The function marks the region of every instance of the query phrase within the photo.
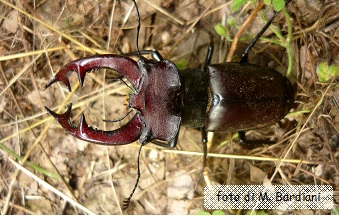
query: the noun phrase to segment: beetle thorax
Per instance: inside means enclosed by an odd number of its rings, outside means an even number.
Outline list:
[[[141,136],[139,140],[142,144],[157,139],[167,141],[175,138],[179,130],[181,119],[176,110],[177,105],[176,104],[178,93],[179,95],[181,85],[180,80],[176,66],[172,62],[165,60],[154,63],[144,60],[140,60],[137,62],[142,74],[141,84],[134,94],[130,95],[129,102],[130,107],[135,109],[143,115],[143,128]]]

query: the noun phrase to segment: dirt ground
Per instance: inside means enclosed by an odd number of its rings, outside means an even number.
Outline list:
[[[333,185],[335,208],[326,210],[264,210],[268,214],[329,214],[338,212],[339,178],[339,97],[338,74],[321,81],[321,65],[338,68],[339,52],[339,29],[338,0],[294,0],[287,8],[287,13],[281,12],[249,54],[249,62],[271,68],[283,74],[290,70],[289,79],[295,90],[295,103],[287,116],[277,124],[245,133],[248,139],[274,141],[272,145],[261,143],[254,145],[240,144],[232,132],[209,135],[207,166],[197,188],[195,186],[202,168],[202,147],[200,130],[181,128],[176,149],[163,148],[150,143],[143,148],[141,155],[141,179],[127,211],[122,210],[123,199],[129,196],[137,178],[137,165],[138,143],[121,146],[102,146],[79,140],[66,133],[56,121],[45,110],[44,105],[59,113],[65,112],[68,103],[73,103],[72,123],[78,126],[81,113],[85,113],[87,124],[102,130],[112,130],[125,124],[132,115],[117,123],[103,122],[103,119],[118,119],[129,111],[126,97],[131,91],[117,79],[117,73],[109,70],[98,70],[86,76],[84,86],[70,93],[64,84],[54,84],[45,90],[46,83],[66,64],[76,59],[96,54],[113,53],[118,54],[136,51],[136,36],[137,16],[131,0],[104,1],[56,0],[0,0],[0,151],[0,209],[2,214],[193,214],[204,210],[203,189],[208,184],[292,184]],[[230,10],[231,1],[157,0],[137,0],[141,20],[139,50],[158,50],[164,58],[171,60],[180,67],[202,68],[209,43],[209,36],[202,28],[212,33],[215,49],[212,63],[226,62],[229,51],[233,52],[229,61],[239,61],[242,52],[250,41],[273,13],[272,7],[263,6],[240,37],[235,50],[231,49],[237,33],[250,15],[259,4],[246,1],[236,13]],[[219,23],[225,26],[227,38],[217,35],[214,26]],[[222,210],[227,214],[248,214],[250,210],[230,210]],[[77,86],[77,75],[73,72],[70,77],[72,87]]]

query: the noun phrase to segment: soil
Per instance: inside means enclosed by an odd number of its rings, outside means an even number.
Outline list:
[[[339,178],[339,97],[338,74],[332,76],[324,82],[320,82],[320,63],[337,67],[339,63],[339,3],[334,0],[293,0],[287,7],[287,13],[280,12],[271,27],[256,44],[249,54],[250,63],[272,68],[285,75],[291,62],[289,79],[295,90],[295,103],[287,116],[275,125],[246,132],[247,140],[272,140],[274,144],[257,143],[251,146],[239,143],[235,133],[216,133],[209,136],[207,164],[203,178],[199,178],[202,168],[202,153],[201,134],[199,129],[181,128],[176,149],[163,148],[151,143],[143,147],[140,160],[141,178],[128,210],[122,211],[123,199],[129,196],[137,177],[137,159],[140,143],[118,146],[103,146],[79,140],[68,134],[46,111],[44,105],[60,113],[66,112],[67,104],[73,103],[71,122],[77,126],[83,112],[88,124],[102,130],[112,130],[120,127],[132,117],[133,113],[119,122],[104,122],[103,119],[113,120],[122,117],[129,111],[127,97],[131,90],[120,80],[117,72],[101,69],[87,74],[83,87],[75,90],[71,95],[63,83],[54,84],[45,90],[46,83],[65,65],[74,60],[88,56],[107,53],[121,54],[136,51],[137,15],[131,0],[106,1],[54,0],[23,1],[13,0],[0,0],[0,115],[0,209],[3,214],[195,214],[200,211],[213,212],[204,208],[204,186],[212,184],[265,184],[294,185],[305,184],[332,185],[334,192],[334,208],[323,210],[264,210],[268,214],[327,214],[338,212]],[[231,1],[215,1],[171,0],[137,0],[141,21],[138,44],[139,50],[157,50],[164,58],[174,62],[179,67],[202,68],[210,41],[206,31],[211,32],[215,48],[212,63],[224,63],[235,36],[259,2],[246,3],[233,13],[230,9]],[[242,52],[273,13],[272,6],[263,6],[238,40],[231,61],[239,61]],[[220,23],[225,26],[228,39],[217,35],[214,26]],[[227,214],[250,214],[248,209],[232,210],[222,210]],[[78,76],[73,72],[69,77],[72,87],[77,85]],[[293,159],[280,161],[276,159]]]

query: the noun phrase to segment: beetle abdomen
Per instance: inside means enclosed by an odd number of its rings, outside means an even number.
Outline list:
[[[209,73],[210,102],[210,106],[207,111],[206,122],[206,130],[219,132],[236,131],[253,129],[267,126],[276,122],[283,118],[288,112],[293,104],[294,98],[293,88],[289,80],[279,73],[271,69],[255,65],[236,63],[227,63],[208,66]]]

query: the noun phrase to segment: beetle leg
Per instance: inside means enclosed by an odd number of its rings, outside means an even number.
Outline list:
[[[129,56],[138,56],[139,54],[143,55],[147,55],[150,54],[154,60],[159,61],[165,60],[164,59],[158,51],[148,50],[141,50],[138,52],[139,51],[135,52],[125,53],[122,55]]]
[[[213,54],[214,49],[213,38],[212,33],[207,30],[203,28],[201,29],[209,35],[209,37],[210,41],[206,56],[206,57],[203,69],[204,72],[208,73],[208,65],[210,65]]]
[[[246,143],[245,131],[239,131],[238,134],[238,138],[240,143]]]
[[[196,184],[195,189],[198,187],[198,184],[203,175],[205,167],[206,167],[207,151],[207,141],[208,141],[207,137],[207,133],[205,127],[202,127],[201,130],[202,139],[203,153],[203,162],[202,167],[198,180]]]
[[[265,25],[261,30],[261,31],[257,33],[257,34],[253,39],[248,45],[244,51],[241,56],[240,63],[248,63],[248,52],[250,51],[257,41],[267,29],[271,24],[273,20],[278,14],[280,12],[275,11],[274,15],[271,18]]]
[[[126,124],[122,127],[118,129],[111,131],[104,131],[95,129],[89,126],[86,122],[84,114],[82,114],[79,127],[77,127],[71,123],[70,118],[72,108],[72,104],[70,104],[66,112],[62,114],[58,114],[45,107],[48,113],[56,119],[64,129],[77,138],[87,141],[99,144],[114,145],[120,145],[127,144],[131,143],[135,141],[140,137],[142,129],[142,116],[138,113]]]
[[[196,190],[202,177],[206,166],[207,152],[207,133],[205,127],[202,127],[201,130],[202,139],[203,153],[203,162],[202,166],[203,165],[200,173],[195,185],[194,190]]]
[[[246,144],[247,149],[248,148],[252,148],[251,149],[256,147],[258,146],[262,146],[263,144],[267,144],[271,145],[276,143],[274,141],[266,140],[247,140],[245,135],[245,131],[239,131],[238,134],[238,138],[240,143],[242,144]]]
[[[273,16],[271,18],[265,25],[261,30],[261,31],[257,33],[257,34],[253,39],[248,45],[244,51],[241,56],[240,63],[248,63],[248,52],[250,51],[257,41],[263,34],[268,28],[271,24],[274,18],[277,16],[280,11],[275,11]],[[291,1],[293,0],[289,0],[287,1],[286,2],[286,7]]]

